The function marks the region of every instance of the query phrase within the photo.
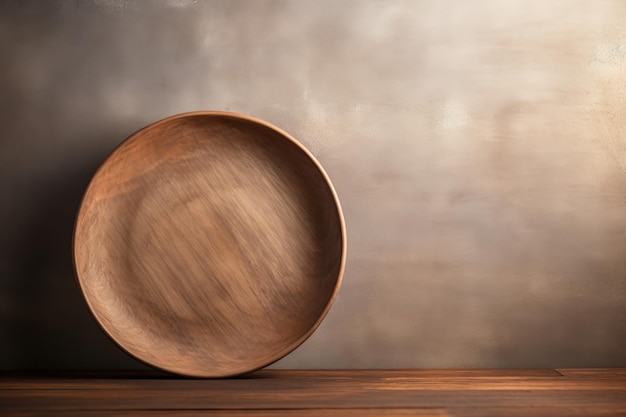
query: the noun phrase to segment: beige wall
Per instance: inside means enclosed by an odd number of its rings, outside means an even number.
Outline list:
[[[334,308],[311,339],[275,367],[511,367],[626,366],[626,2],[621,0],[261,1],[163,1],[81,0],[4,2],[0,5],[1,105],[0,141],[1,245],[0,337],[12,341],[3,347],[0,366],[87,367],[136,367],[102,337],[73,287],[69,241],[73,217],[82,188],[103,156],[134,130],[150,122],[175,113],[200,109],[226,109],[261,117],[289,131],[318,157],[333,181],[342,202],[348,227],[349,253],[343,287]],[[50,342],[52,354],[37,353],[35,345]]]

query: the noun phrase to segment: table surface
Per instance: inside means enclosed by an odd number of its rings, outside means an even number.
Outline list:
[[[227,379],[187,379],[160,373],[98,372],[86,373],[0,373],[0,415],[30,415],[53,414],[90,416],[111,415],[132,416],[145,414],[195,416],[427,416],[626,416],[626,368],[596,369],[573,369],[406,370],[264,370],[242,377]]]

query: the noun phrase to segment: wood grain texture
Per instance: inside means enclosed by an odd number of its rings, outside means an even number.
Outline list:
[[[398,408],[384,409],[376,408],[356,409],[279,409],[257,410],[196,410],[192,411],[174,410],[125,410],[112,412],[108,411],[63,411],[63,416],[76,416],[99,417],[113,415],[117,417],[132,417],[148,415],[164,416],[201,417],[209,416],[214,417],[303,417],[418,417],[452,417],[443,410],[428,408]],[[13,417],[40,415],[50,415],[45,412],[16,412]]]
[[[39,415],[47,413],[69,415],[141,415],[145,412],[194,416],[208,415],[229,416],[339,416],[404,416],[408,415],[427,416],[626,416],[626,380],[622,370],[597,369],[583,377],[562,375],[550,369],[522,370],[497,370],[384,370],[314,371],[264,370],[234,379],[183,379],[152,374],[130,378],[109,373],[97,374],[0,374],[0,411],[7,415]]]
[[[80,285],[92,312],[109,335],[130,354],[158,368],[185,375],[205,377],[224,377],[258,369],[284,356],[300,344],[315,330],[329,309],[339,287],[345,260],[345,228],[338,199],[326,174],[308,151],[284,132],[260,120],[230,113],[200,112],[173,116],[135,133],[111,154],[92,179],[80,208],[74,238],[75,263]]]

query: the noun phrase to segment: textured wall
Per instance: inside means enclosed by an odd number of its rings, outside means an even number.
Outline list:
[[[89,314],[74,281],[71,259],[71,232],[80,197],[96,167],[117,144],[136,129],[171,114],[198,109],[221,109],[247,113],[267,120],[289,131],[316,155],[333,180],[342,202],[348,227],[349,254],[344,284],[334,308],[311,339],[275,367],[512,367],[626,366],[626,19],[626,3],[621,0],[534,0],[258,1],[3,0],[0,4],[0,345],[0,368],[132,368],[140,366],[108,341]]]

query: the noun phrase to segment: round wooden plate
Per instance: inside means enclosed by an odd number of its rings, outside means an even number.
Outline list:
[[[74,260],[80,287],[93,314],[108,335],[130,354],[153,366],[178,374],[200,377],[223,377],[245,373],[268,365],[292,351],[312,334],[328,311],[338,291],[346,261],[345,225],[336,192],[321,166],[307,150],[285,132],[261,120],[242,115],[223,112],[194,112],[174,116],[145,127],[122,143],[97,171],[87,190],[78,214],[74,238]]]

